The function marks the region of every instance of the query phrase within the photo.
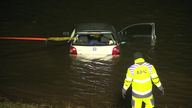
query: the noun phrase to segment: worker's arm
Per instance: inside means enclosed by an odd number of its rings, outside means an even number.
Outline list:
[[[164,89],[157,74],[155,69],[153,65],[152,66],[152,70],[151,77],[153,82],[158,88],[158,89],[164,93]]]
[[[126,90],[130,87],[133,77],[129,68],[128,69],[126,75],[126,79],[125,77],[123,88]]]
[[[126,78],[125,78],[122,90],[122,97],[125,98],[126,92],[129,87],[130,87],[133,77],[131,73],[129,67],[126,74]]]

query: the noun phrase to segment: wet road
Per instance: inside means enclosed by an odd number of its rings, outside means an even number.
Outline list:
[[[46,37],[57,36],[63,36],[62,32],[67,31],[71,31],[76,23],[87,22],[102,22],[112,24],[118,32],[125,27],[132,24],[137,23],[154,22],[156,27],[157,43],[155,47],[151,47],[148,41],[136,39],[129,42],[121,46],[121,54],[117,59],[110,56],[104,57],[92,57],[86,58],[80,56],[73,60],[69,55],[69,44],[66,42],[58,42],[48,41],[46,47],[44,41],[3,40],[0,40],[0,93],[13,101],[21,100],[28,102],[45,100],[49,102],[56,101],[62,102],[64,101],[91,107],[92,105],[126,107],[130,107],[131,92],[129,89],[126,100],[121,97],[121,90],[127,69],[133,62],[133,54],[136,50],[142,52],[146,61],[151,63],[155,66],[165,90],[165,96],[161,96],[161,94],[155,86],[153,91],[157,108],[161,108],[165,106],[174,107],[191,108],[192,90],[191,58],[192,51],[191,14],[191,0],[181,1],[160,1],[136,2],[113,0],[100,1],[100,0],[87,1],[82,2],[82,0],[74,1],[67,0],[63,1],[52,1],[42,2],[29,0],[29,1],[20,0],[18,1],[10,0],[12,1],[0,1],[1,23],[0,36]]]

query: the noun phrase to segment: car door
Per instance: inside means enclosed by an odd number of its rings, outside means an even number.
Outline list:
[[[134,24],[126,27],[117,33],[121,41],[121,43],[126,43],[124,42],[128,41],[133,38],[143,37],[148,38],[151,40],[151,45],[154,46],[156,42],[155,28],[155,24],[153,23],[140,23],[138,24]]]

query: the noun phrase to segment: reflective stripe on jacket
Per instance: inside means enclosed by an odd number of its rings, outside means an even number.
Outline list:
[[[148,97],[152,95],[152,85],[151,78],[153,82],[158,88],[161,87],[161,83],[159,79],[155,69],[154,66],[146,62],[145,61],[143,58],[139,58],[135,60],[135,64],[131,65],[128,69],[127,71],[126,78],[125,78],[123,87],[126,91],[130,86],[132,83],[132,95],[135,97],[140,98],[144,98]]]

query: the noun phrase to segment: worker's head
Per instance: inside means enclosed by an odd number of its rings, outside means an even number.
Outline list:
[[[142,58],[142,53],[138,52],[135,52],[134,55],[134,60],[139,59],[137,58]]]

